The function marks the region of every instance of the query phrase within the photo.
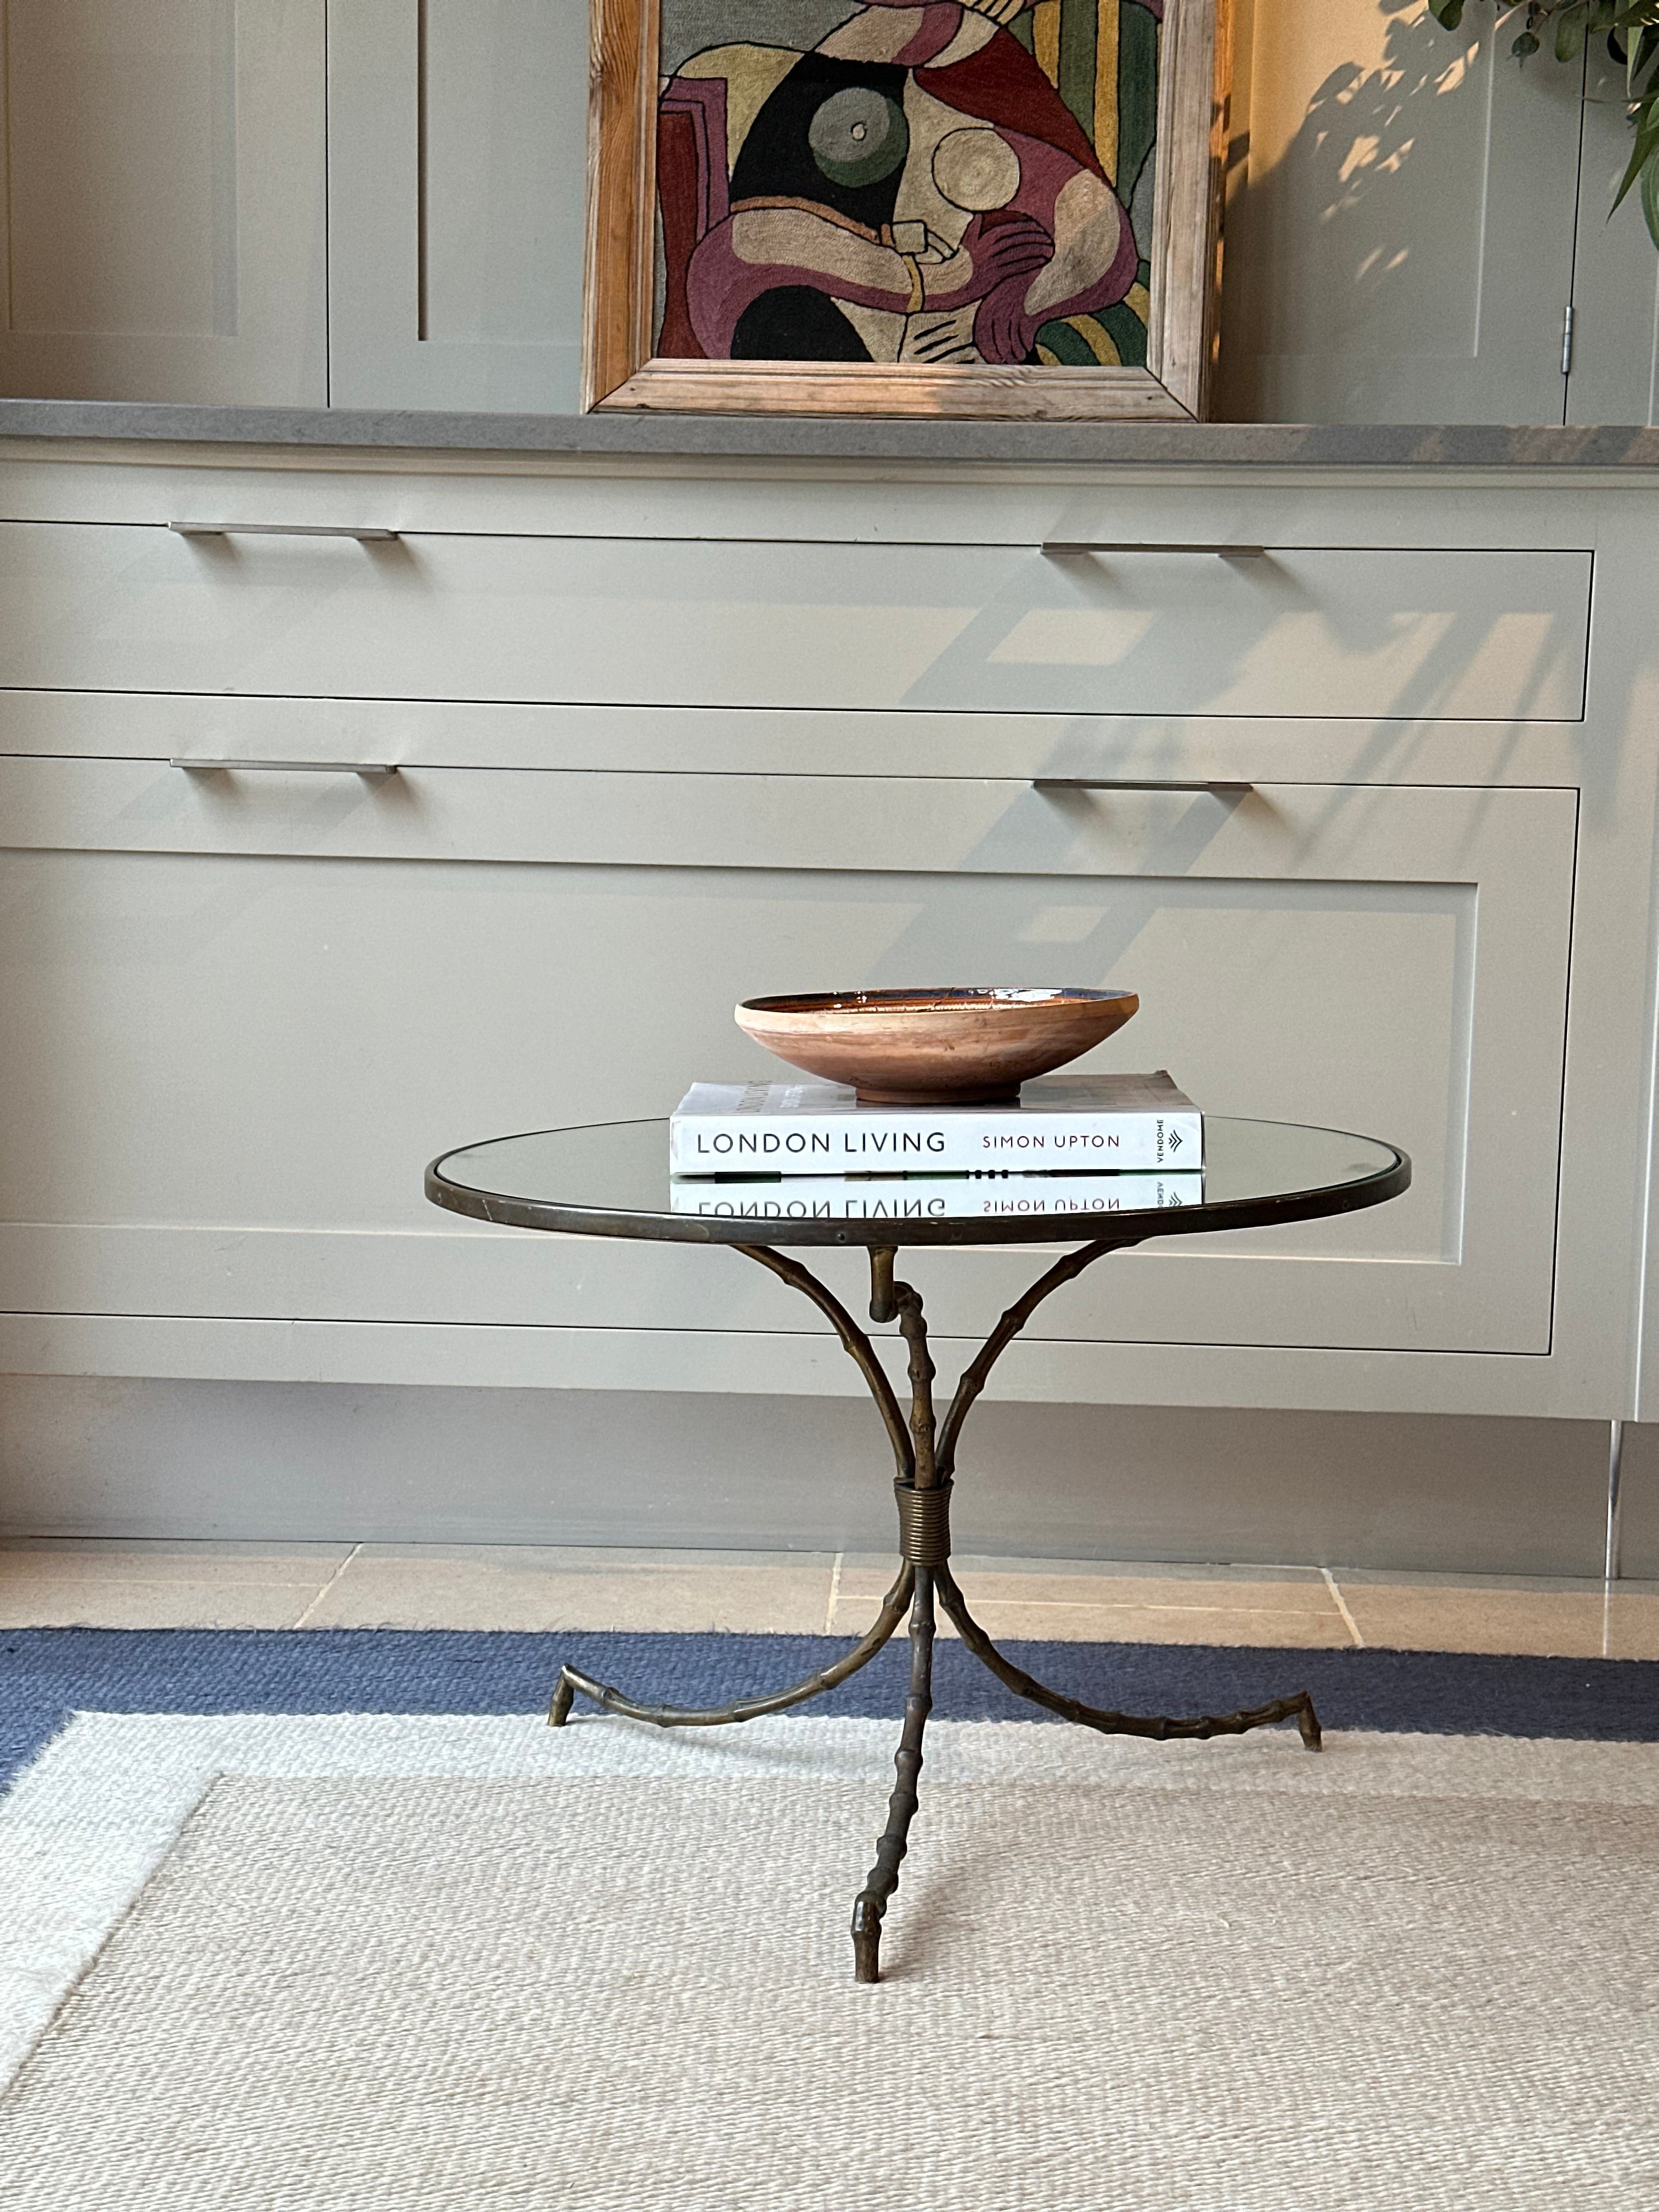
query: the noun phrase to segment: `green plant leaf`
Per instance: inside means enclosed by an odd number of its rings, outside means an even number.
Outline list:
[[[1642,169],[1640,193],[1642,209],[1650,234],[1656,246],[1659,246],[1659,155],[1651,155]]]
[[[1565,64],[1576,59],[1583,51],[1589,27],[1589,0],[1574,0],[1555,18],[1554,48],[1556,58]]]
[[[1524,0],[1524,27],[1510,44],[1510,53],[1522,62],[1541,51],[1540,32],[1548,31],[1554,57],[1565,66],[1582,61],[1589,36],[1606,34],[1613,58],[1624,67],[1626,77],[1626,106],[1633,136],[1630,156],[1612,204],[1614,210],[1638,186],[1646,228],[1659,248],[1659,0]],[[1467,0],[1427,0],[1429,14],[1444,28],[1455,31],[1462,25]],[[1522,10],[1517,6],[1508,11],[1512,24]]]
[[[1650,159],[1659,151],[1659,119],[1650,114],[1644,121],[1638,121],[1635,143],[1628,163],[1613,201],[1613,209],[1616,210],[1636,183]]]
[[[1636,58],[1643,37],[1659,18],[1644,0],[1639,6],[1617,8],[1608,30],[1609,51],[1614,59],[1630,73],[1636,68]]]

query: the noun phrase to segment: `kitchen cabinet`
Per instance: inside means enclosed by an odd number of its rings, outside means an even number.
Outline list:
[[[325,0],[4,0],[0,10],[4,83],[0,301],[0,392],[86,398],[145,398],[184,403],[324,405],[327,399]]]
[[[1247,793],[1044,793],[1015,781],[504,771],[410,766],[384,778],[14,756],[0,761],[7,933],[0,961],[0,1048],[12,1073],[0,1193],[0,1278],[8,1307],[205,1317],[691,1330],[763,1327],[769,1286],[696,1249],[559,1245],[454,1227],[423,1203],[417,1171],[428,1152],[483,1130],[666,1112],[693,1072],[760,1071],[757,1049],[727,1031],[732,1000],[758,990],[1046,975],[1096,984],[1131,977],[1147,1012],[1100,1064],[1169,1064],[1211,1109],[1385,1129],[1417,1162],[1412,1193],[1372,1216],[1155,1251],[1135,1261],[1132,1303],[1113,1270],[1083,1285],[1036,1331],[1152,1341],[1547,1353],[1553,1308],[1561,1083],[1577,807],[1573,793],[1260,783]],[[1014,1296],[1023,1255],[961,1255],[943,1287],[945,1326]]]
[[[1592,571],[1588,550],[1274,545],[1242,559],[1218,551],[1100,550],[1046,556],[1040,545],[841,544],[709,536],[691,539],[402,529],[393,537],[319,537],[280,524],[244,532],[218,514],[180,528],[0,522],[0,684],[42,690],[673,707],[1299,717],[1562,720],[1583,714]]]
[[[328,0],[330,396],[333,405],[542,412],[574,411],[579,405],[587,66],[586,8],[577,0]]]
[[[1540,63],[1524,70],[1507,54],[1514,33],[1490,7],[1469,8],[1459,33],[1445,32],[1421,6],[1380,9],[1365,0],[1243,0],[1236,23],[1218,415],[1237,421],[1542,423],[1563,421],[1563,323],[1573,283],[1583,73]]]
[[[0,1358],[38,1370],[814,1393],[847,1384],[815,1320],[714,1254],[516,1237],[441,1218],[419,1194],[428,1156],[493,1131],[666,1112],[690,1079],[762,1074],[767,1064],[730,1026],[731,1001],[758,991],[946,980],[1058,981],[1135,988],[1144,1009],[1099,1064],[1168,1066],[1206,1109],[1374,1129],[1413,1152],[1417,1181],[1401,1204],[1328,1224],[1128,1254],[1054,1304],[1008,1356],[1007,1389],[1047,1400],[1612,1417],[1636,1402],[1650,1092],[1651,641],[1630,605],[1652,528],[1640,485],[1283,478],[1225,469],[982,472],[718,463],[661,476],[554,457],[253,456],[140,445],[0,457],[1,1030],[13,1097],[0,1200]],[[1018,1257],[963,1254],[927,1291],[945,1341],[1015,1293]],[[1204,526],[1255,555],[1195,550]]]
[[[1565,419],[1571,423],[1654,423],[1659,397],[1659,252],[1646,228],[1635,191],[1611,216],[1612,202],[1629,158],[1632,141],[1623,100],[1624,76],[1601,41],[1589,52],[1579,179],[1578,215],[1572,294],[1574,317]]]

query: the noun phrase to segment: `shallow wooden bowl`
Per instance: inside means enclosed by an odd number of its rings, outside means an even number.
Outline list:
[[[925,1105],[1017,1101],[1020,1083],[1064,1065],[1115,1032],[1137,1012],[1139,1000],[1132,991],[1045,988],[900,989],[761,998],[738,1004],[734,1017],[744,1032],[793,1066],[855,1088],[860,1104]]]

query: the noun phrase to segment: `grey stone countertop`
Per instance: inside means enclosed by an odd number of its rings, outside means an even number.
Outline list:
[[[1623,427],[1075,423],[643,414],[541,415],[184,405],[97,401],[0,399],[0,437],[159,441],[312,448],[508,452],[564,456],[927,462],[944,461],[1171,465],[1628,470],[1659,468],[1659,428]]]

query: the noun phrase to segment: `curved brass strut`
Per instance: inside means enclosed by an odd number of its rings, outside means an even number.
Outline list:
[[[973,1619],[958,1585],[946,1567],[934,1574],[938,1598],[969,1649],[1007,1688],[1076,1723],[1105,1733],[1133,1735],[1161,1741],[1181,1738],[1207,1740],[1219,1735],[1238,1735],[1257,1727],[1296,1718],[1306,1748],[1317,1752],[1322,1747],[1322,1733],[1310,1694],[1304,1691],[1264,1705],[1223,1716],[1206,1715],[1184,1717],[1134,1716],[1108,1709],[1095,1708],[1041,1683],[1006,1658]]]
[[[560,1668],[549,1711],[550,1725],[564,1726],[578,1690],[611,1713],[666,1728],[709,1726],[740,1723],[784,1710],[832,1689],[868,1662],[889,1641],[902,1619],[915,1589],[915,1571],[907,1561],[883,1602],[878,1617],[866,1634],[843,1657],[787,1688],[714,1708],[684,1708],[644,1704],[609,1686],[599,1683],[568,1663]]]
[[[870,1338],[834,1295],[801,1265],[768,1246],[736,1248],[809,1297],[826,1315],[844,1348],[860,1368],[884,1423],[895,1455],[902,1566],[870,1630],[838,1661],[787,1688],[711,1709],[645,1705],[568,1665],[561,1667],[549,1713],[550,1725],[565,1725],[578,1691],[611,1713],[664,1727],[711,1726],[738,1723],[785,1710],[831,1689],[871,1661],[892,1637],[908,1607],[911,1669],[888,1817],[870,1874],[854,1904],[853,1926],[856,1979],[878,1981],[881,1930],[917,1809],[925,1730],[931,1707],[936,1597],[971,1653],[1011,1690],[1072,1722],[1103,1732],[1153,1738],[1212,1738],[1295,1718],[1307,1749],[1321,1749],[1320,1724],[1307,1691],[1230,1715],[1139,1716],[1094,1707],[1037,1681],[1000,1652],[972,1615],[950,1569],[949,1503],[961,1430],[999,1358],[1044,1299],[1102,1256],[1139,1240],[1099,1239],[1062,1257],[1006,1310],[963,1371],[942,1421],[937,1417],[932,1389],[935,1375],[921,1298],[912,1285],[895,1279],[896,1247],[872,1248],[870,1317],[878,1323],[896,1320],[907,1347],[911,1407],[908,1421]]]

